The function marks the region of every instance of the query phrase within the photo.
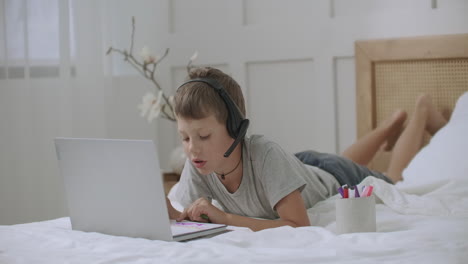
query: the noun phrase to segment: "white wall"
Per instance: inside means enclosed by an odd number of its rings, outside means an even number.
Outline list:
[[[309,1],[305,0],[256,0],[230,1],[206,0],[200,1],[174,0],[169,11],[169,45],[172,50],[171,65],[182,66],[192,51],[198,50],[201,64],[226,64],[229,72],[242,85],[247,101],[248,114],[252,120],[250,132],[264,134],[276,140],[289,151],[293,152],[310,148],[330,152],[342,152],[356,137],[355,118],[354,41],[358,39],[385,38],[439,34],[468,33],[468,1],[434,1],[426,0],[408,1],[402,0],[390,1],[360,0],[356,1],[338,0]]]
[[[168,46],[171,50],[169,56],[161,66],[159,74],[160,82],[168,93],[178,85],[185,76],[185,64],[195,50],[199,51],[198,65],[214,65],[231,74],[242,86],[247,102],[248,115],[252,121],[250,133],[262,133],[274,139],[291,152],[309,148],[331,152],[340,152],[352,142],[356,136],[355,113],[354,41],[360,39],[462,33],[468,33],[468,0],[395,0],[391,1],[375,0],[241,0],[166,0],[110,1],[75,0],[70,2],[74,9],[75,41],[70,49],[66,18],[61,17],[60,74],[58,78],[28,78],[29,66],[23,79],[6,78],[2,70],[9,66],[8,53],[5,43],[5,17],[0,20],[0,225],[49,219],[66,215],[64,196],[51,139],[56,136],[131,138],[152,138],[157,139],[162,166],[167,169],[169,153],[178,143],[175,125],[165,120],[149,125],[139,117],[136,107],[142,96],[152,86],[116,56],[103,56],[109,45],[127,49],[130,32],[130,17],[135,14],[137,21],[135,49],[139,50],[145,43],[160,55]],[[68,1],[59,1],[59,10],[67,11]],[[70,66],[76,67],[76,77],[69,73]],[[69,57],[70,50],[76,50],[76,57]],[[11,0],[0,0],[1,8]]]

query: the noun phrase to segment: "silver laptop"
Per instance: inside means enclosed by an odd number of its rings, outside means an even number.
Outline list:
[[[153,141],[149,140],[80,139],[66,138],[55,138],[55,144],[60,172],[64,180],[69,213],[71,219],[72,229],[114,235],[172,241],[180,241],[213,234],[225,231],[226,225],[206,224],[191,222],[177,222],[169,220],[158,158]]]

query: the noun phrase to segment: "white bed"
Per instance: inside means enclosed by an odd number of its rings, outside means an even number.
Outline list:
[[[465,93],[458,102],[449,124],[433,137],[431,143],[421,151],[405,172],[407,180],[402,185],[393,186],[370,176],[364,180],[364,184],[373,184],[378,202],[376,206],[377,218],[377,232],[371,233],[335,234],[335,224],[334,197],[320,203],[308,211],[313,226],[300,228],[282,227],[253,233],[247,229],[239,229],[210,238],[195,240],[183,243],[155,241],[105,235],[97,233],[88,233],[71,230],[69,218],[64,218],[48,221],[9,226],[0,226],[0,263],[205,263],[344,263],[380,263],[384,262],[415,263],[464,263],[468,257],[468,164],[465,152],[468,148],[468,93]]]
[[[334,197],[319,203],[308,211],[312,226],[300,228],[282,227],[256,232],[241,228],[214,237],[179,243],[120,237],[71,230],[69,217],[48,221],[0,227],[0,263],[190,263],[369,263],[468,263],[468,104],[468,84],[461,88],[464,92],[456,104],[450,122],[433,137],[428,145],[416,156],[404,173],[405,182],[394,186],[372,177],[366,178],[362,184],[375,186],[374,193],[376,197],[377,233],[336,234]],[[358,97],[372,103],[372,92],[358,90]],[[363,131],[376,124],[374,118],[365,118]],[[357,65],[364,65],[363,69],[371,69],[370,62],[357,59]],[[371,83],[368,70],[362,74],[363,78],[358,77],[358,86],[362,79]],[[465,45],[458,45],[464,56],[455,57],[468,57]],[[372,106],[368,109],[363,108],[357,113],[368,113],[376,107]],[[428,56],[418,43],[416,51]],[[382,53],[388,54],[391,49],[385,44]],[[468,38],[466,34],[461,41],[466,44]],[[437,44],[433,47],[447,46]],[[451,54],[454,50],[446,48]]]

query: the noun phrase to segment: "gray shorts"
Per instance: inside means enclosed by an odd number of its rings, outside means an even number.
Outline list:
[[[364,166],[360,165],[345,157],[334,154],[330,154],[313,151],[303,151],[294,155],[301,161],[306,164],[317,167],[329,173],[335,177],[341,186],[345,184],[349,186],[354,186],[358,184],[366,177],[370,175],[384,180],[389,183],[394,183],[386,176],[379,172],[371,170]]]

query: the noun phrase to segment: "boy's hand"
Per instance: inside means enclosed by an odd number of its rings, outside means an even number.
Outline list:
[[[180,221],[187,219],[192,221],[203,222],[209,222],[223,224],[227,224],[227,213],[220,210],[214,206],[205,198],[199,198],[187,208],[185,208],[184,212],[175,220]],[[208,220],[207,218],[201,215],[207,216]]]

